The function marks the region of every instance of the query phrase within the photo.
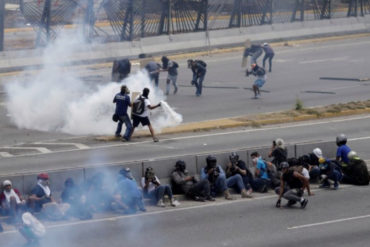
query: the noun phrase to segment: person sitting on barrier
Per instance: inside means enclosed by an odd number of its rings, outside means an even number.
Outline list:
[[[369,174],[366,162],[359,157],[356,152],[352,150],[348,154],[348,159],[349,161],[347,166],[343,167],[342,168],[343,173],[343,177],[341,182],[344,183],[358,185],[369,185]]]
[[[105,174],[101,172],[97,172],[91,177],[87,180],[83,187],[83,192],[86,196],[86,206],[91,213],[99,212],[103,212],[111,210],[111,206],[113,199],[113,194],[112,196],[113,189],[113,185],[110,180],[108,185],[104,185]]]
[[[348,154],[351,150],[349,146],[346,145],[347,141],[347,137],[343,134],[341,134],[336,137],[336,145],[338,146],[336,154],[336,161],[343,167],[347,166],[349,162],[348,155]]]
[[[26,201],[22,198],[21,194],[17,188],[13,188],[12,186],[12,182],[9,180],[4,180],[2,184],[3,191],[0,195],[0,204],[1,210],[3,215],[6,215],[11,217],[11,221],[16,221],[17,219],[16,218],[21,215],[24,210],[25,212],[26,206]]]
[[[70,207],[67,213],[68,215],[79,218],[79,219],[83,220],[92,218],[92,214],[90,213],[89,209],[86,204],[86,197],[79,186],[75,184],[74,180],[71,178],[67,178],[64,183],[64,188],[61,194],[61,199],[63,203],[67,203],[71,206]]]
[[[287,206],[291,206],[298,202],[301,204],[301,208],[305,208],[308,202],[308,200],[303,197],[303,195],[305,188],[309,188],[308,185],[309,184],[308,179],[301,174],[297,171],[293,169],[289,169],[289,165],[288,162],[281,162],[282,169],[282,173],[280,186],[279,190],[276,191],[279,195],[278,199],[276,203],[276,207],[279,208],[281,207],[281,198],[288,200]],[[311,194],[309,190],[307,191]]]
[[[135,179],[132,175],[130,168],[124,168],[119,171],[120,176],[119,177],[117,186],[115,190],[114,196],[114,200],[123,211],[128,214],[132,214],[137,212],[137,208],[143,212],[147,212],[143,202],[143,195],[142,190],[138,187]]]
[[[182,160],[178,160],[175,165],[175,170],[171,173],[171,178],[174,190],[177,189],[180,193],[184,193],[188,197],[196,201],[204,201],[208,200],[211,201],[215,201],[215,198],[211,196],[210,192],[210,182],[206,179],[199,180],[197,176],[193,175],[189,175],[189,173],[186,167],[186,163]]]
[[[268,175],[268,170],[266,162],[264,161],[258,152],[254,152],[249,156],[251,157],[253,166],[255,166],[255,178],[252,184],[252,187],[253,191],[264,193],[268,191],[268,187],[270,184],[270,179]]]
[[[281,171],[281,165],[280,167],[281,162],[287,161],[288,153],[286,146],[285,148],[285,143],[283,139],[279,138],[278,138],[272,142],[272,146],[268,156],[269,158],[273,157],[272,162],[276,167],[278,171]]]
[[[206,159],[206,167],[202,168],[201,171],[201,179],[206,179],[210,182],[211,188],[211,195],[212,197],[216,197],[216,195],[223,193],[226,200],[232,200],[234,199],[231,195],[228,188],[225,173],[221,166],[217,164],[217,160],[215,156],[209,155]]]
[[[42,173],[37,176],[37,184],[31,191],[30,195],[28,199],[28,207],[30,208],[31,212],[40,212],[43,207],[44,204],[52,202],[56,202],[52,196],[52,192],[49,186],[49,175],[46,173]]]
[[[146,168],[144,177],[142,177],[141,184],[143,189],[144,195],[145,196],[151,199],[153,203],[160,207],[164,207],[166,206],[164,202],[164,196],[166,195],[169,197],[170,201],[170,205],[174,207],[179,206],[180,204],[173,196],[172,190],[170,186],[171,185],[165,184],[167,185],[161,185],[160,181],[156,175],[155,176],[154,169],[151,167],[147,167],[149,168]]]
[[[339,188],[339,182],[341,181],[342,177],[342,172],[340,166],[336,161],[332,161],[323,157],[319,159],[319,161],[320,175],[322,179],[322,183],[319,188],[330,188],[330,184],[329,179],[333,181],[334,181],[334,185],[333,189],[336,190]]]
[[[232,187],[233,186],[229,186],[230,182],[234,180],[238,181],[239,180],[238,176],[240,176],[242,180],[244,187],[244,188],[237,182],[237,186],[234,186],[237,191],[240,192],[243,198],[252,198],[252,192],[251,181],[253,181],[253,176],[251,172],[247,167],[244,161],[239,159],[239,155],[235,152],[232,152],[230,156],[229,157],[229,161],[227,165],[226,166],[226,174],[228,187]]]

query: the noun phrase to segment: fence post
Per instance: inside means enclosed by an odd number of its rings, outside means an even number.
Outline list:
[[[0,0],[0,51],[3,51],[4,47],[4,28],[5,12],[5,0]]]

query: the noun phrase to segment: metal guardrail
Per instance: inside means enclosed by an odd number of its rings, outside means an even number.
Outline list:
[[[36,45],[42,45],[56,38],[59,30],[66,24],[71,24],[71,20],[79,19],[78,23],[83,26],[84,34],[88,41],[97,38],[109,41],[123,41],[132,40],[142,37],[159,35],[225,29],[236,27],[243,27],[266,24],[325,19],[356,16],[362,16],[370,14],[370,0],[0,0],[0,51],[3,50],[4,28],[3,24],[7,13],[1,7],[5,3],[18,2],[22,13],[26,21],[31,24],[37,33]],[[109,21],[110,27],[100,27],[96,24],[102,21]]]

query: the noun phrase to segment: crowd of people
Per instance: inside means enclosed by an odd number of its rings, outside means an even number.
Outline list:
[[[343,133],[336,138],[337,151],[335,160],[326,158],[320,148],[314,148],[312,152],[296,158],[290,157],[283,139],[279,138],[273,141],[271,148],[267,155],[272,161],[265,160],[258,152],[252,152],[250,156],[252,167],[248,167],[235,151],[229,155],[229,161],[222,165],[214,155],[206,156],[205,165],[198,174],[189,174],[185,160],[176,160],[170,176],[170,184],[162,184],[153,167],[147,167],[140,181],[136,181],[128,167],[123,167],[116,175],[117,179],[107,178],[105,174],[98,172],[81,184],[76,184],[72,178],[66,179],[60,198],[56,199],[54,193],[49,184],[49,175],[41,172],[36,178],[35,185],[26,196],[21,194],[19,190],[12,185],[12,181],[7,179],[2,182],[2,191],[0,195],[0,211],[2,215],[8,216],[8,223],[14,224],[29,242],[37,241],[37,234],[31,234],[24,229],[38,223],[38,229],[43,229],[42,224],[38,221],[46,218],[50,220],[60,220],[75,217],[83,220],[92,218],[94,213],[111,211],[126,214],[133,214],[139,211],[146,212],[146,205],[154,205],[160,207],[165,207],[167,203],[173,207],[179,206],[180,202],[176,200],[174,194],[184,194],[188,199],[201,202],[210,201],[215,201],[217,197],[222,196],[227,200],[234,200],[236,194],[243,198],[254,198],[253,193],[265,193],[272,189],[278,196],[276,207],[281,207],[282,199],[287,199],[287,208],[299,203],[301,208],[305,208],[308,203],[305,193],[309,196],[314,195],[310,188],[310,183],[319,183],[319,188],[338,190],[340,183],[347,183],[357,185],[369,185],[369,175],[366,163],[347,144],[347,137]]]

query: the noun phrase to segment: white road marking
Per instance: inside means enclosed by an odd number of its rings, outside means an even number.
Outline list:
[[[26,150],[30,150],[34,149],[40,152],[41,153],[45,154],[46,153],[51,153],[52,151],[46,148],[42,147],[0,147],[2,149],[15,149],[22,150],[22,149]]]
[[[338,219],[329,221],[326,221],[315,223],[303,225],[288,227],[287,229],[289,230],[305,228],[317,226],[331,224],[335,223],[348,221],[361,219],[368,218],[370,217],[370,215],[361,215],[363,216],[359,216],[347,218]]]
[[[335,57],[337,58],[333,58],[319,59],[313,60],[301,61],[298,63],[303,64],[318,63],[325,62],[340,61],[344,61],[350,59],[347,57]]]
[[[90,147],[84,144],[78,143],[57,143],[41,142],[36,142],[33,144],[42,145],[70,145],[74,146],[79,149],[83,150],[85,149],[89,149]]]
[[[0,152],[0,156],[3,157],[12,157],[15,156],[7,152]]]

